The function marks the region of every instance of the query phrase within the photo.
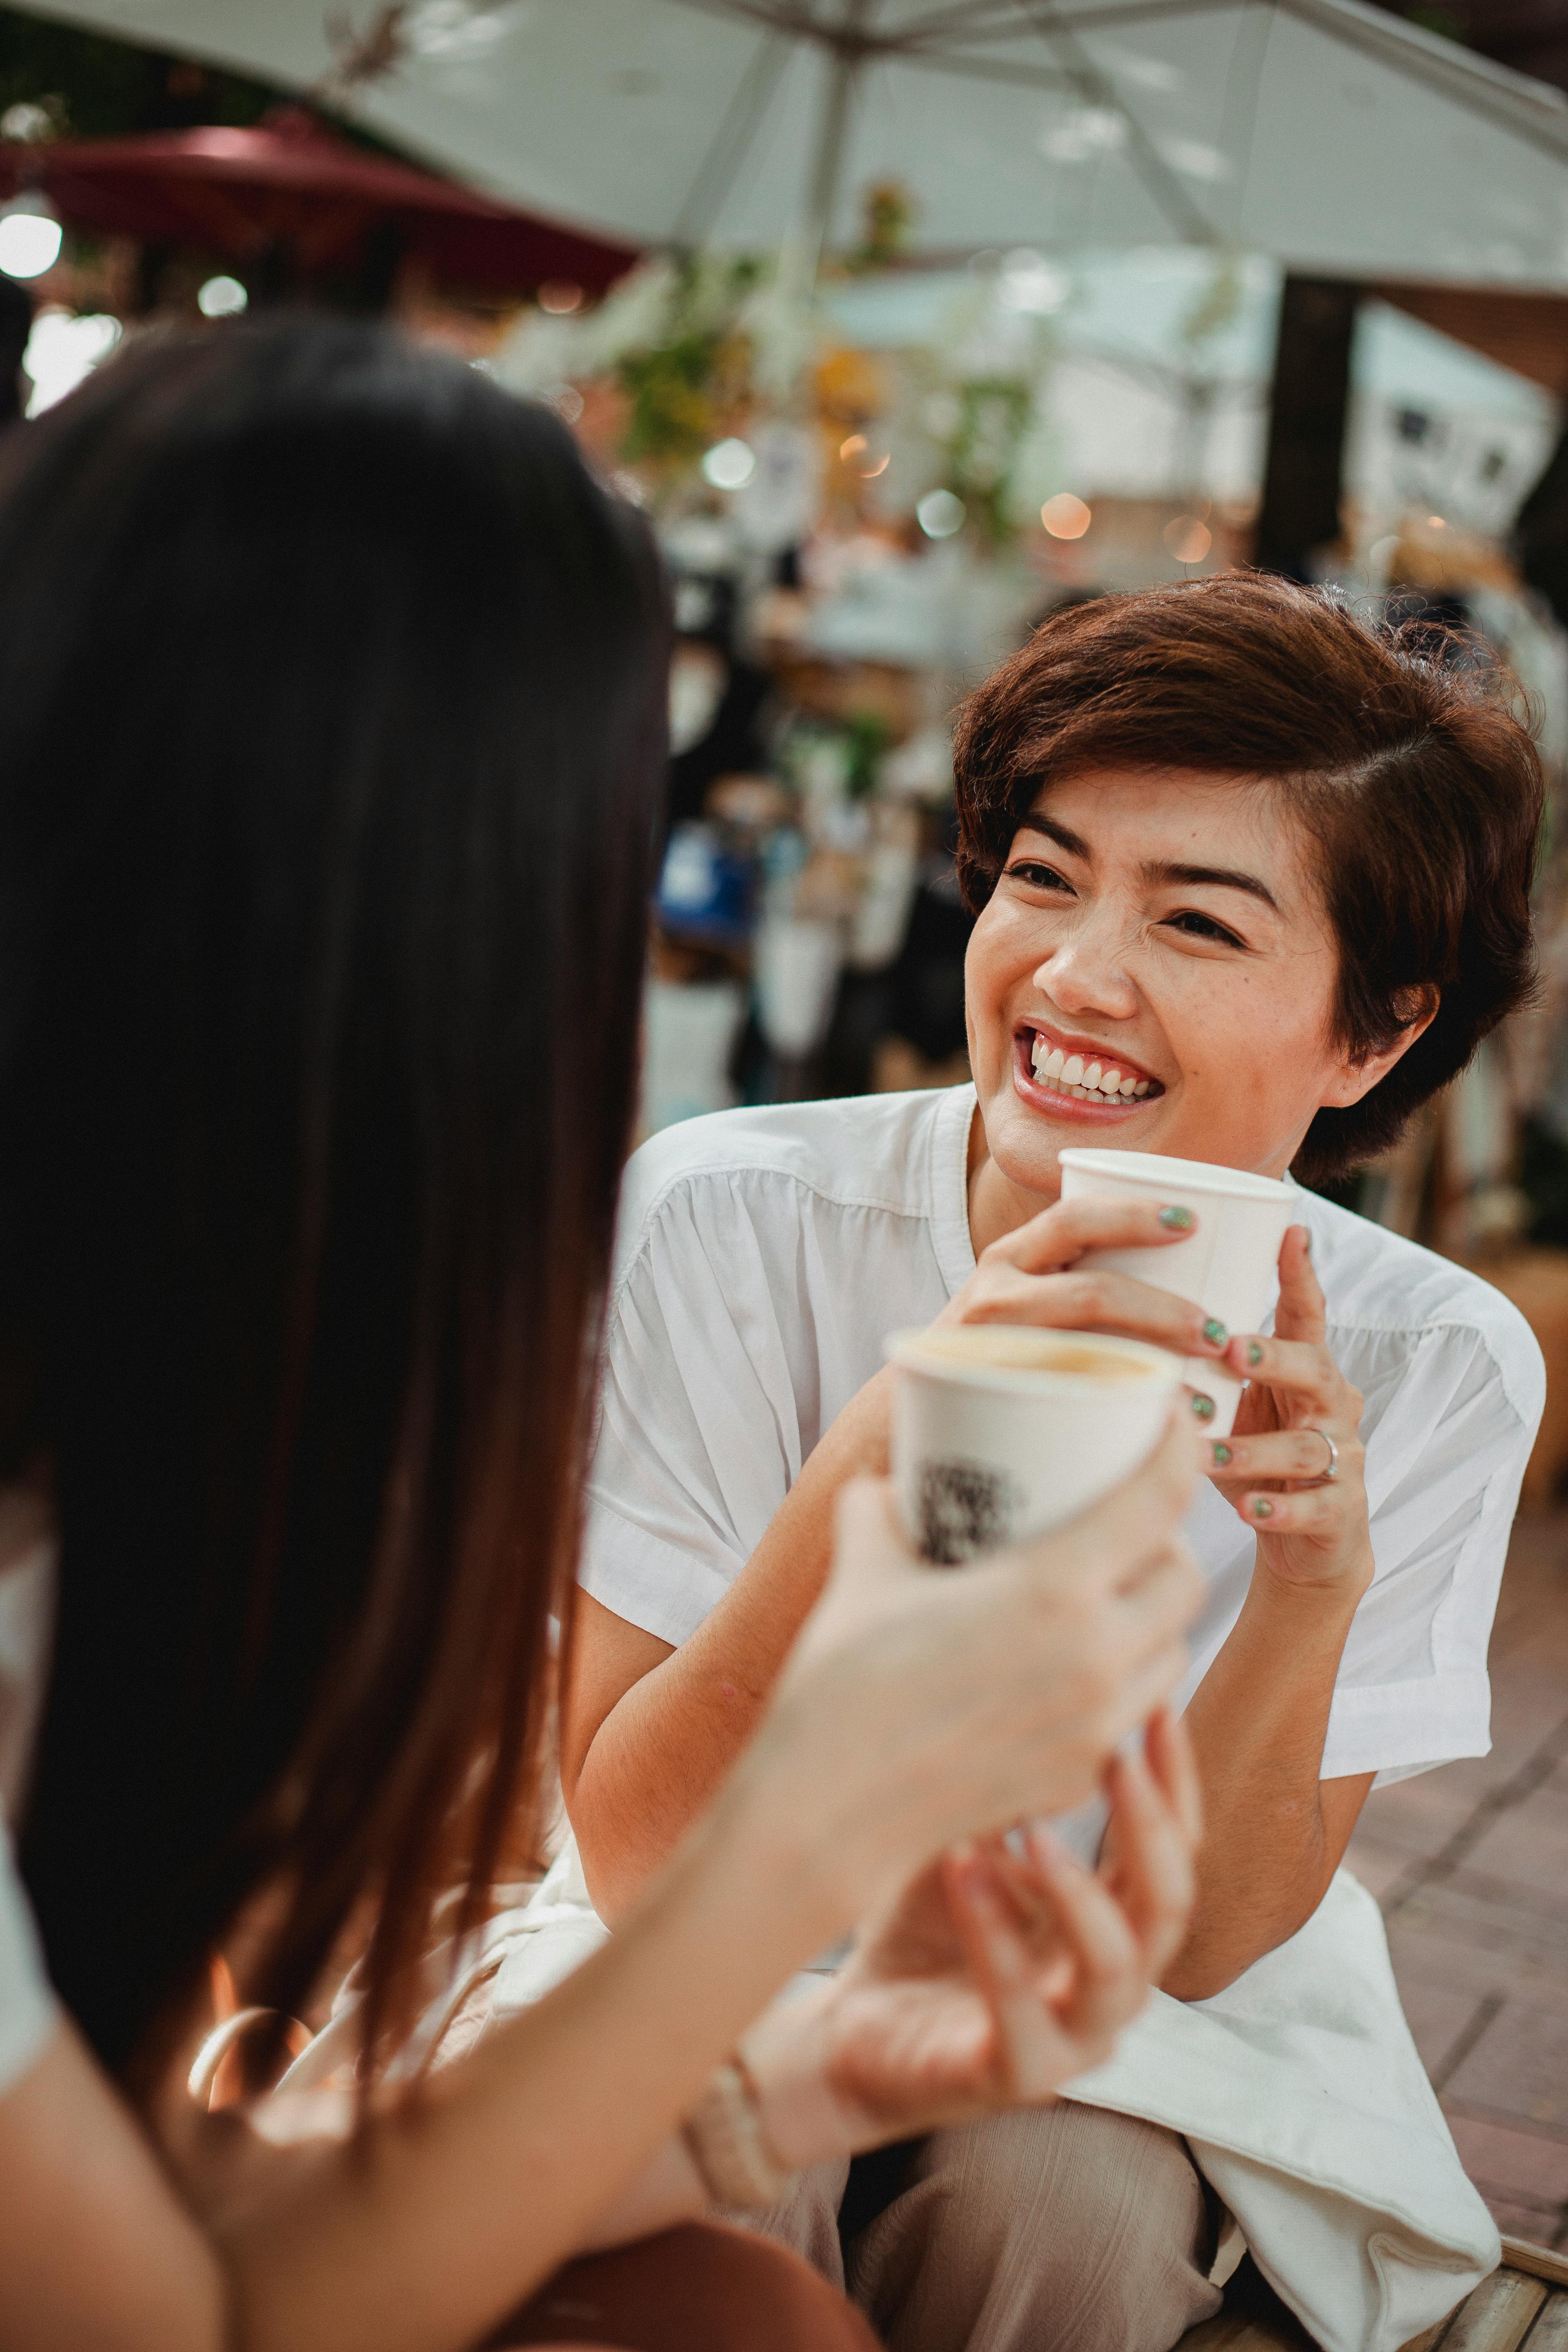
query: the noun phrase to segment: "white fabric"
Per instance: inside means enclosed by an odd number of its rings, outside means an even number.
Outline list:
[[[35,1923],[14,1864],[7,1824],[16,1820],[41,1701],[53,1609],[54,1565],[52,1551],[41,1547],[0,1573],[0,2096],[5,2094],[39,2055],[58,2017],[47,1980]]]
[[[46,1977],[35,1926],[12,1859],[8,1833],[0,1823],[0,2098],[6,2093],[39,2056],[55,2026],[58,2012]]]
[[[632,1160],[625,1190],[582,1570],[583,1586],[616,1613],[677,1645],[695,1629],[744,1564],[823,1430],[880,1362],[887,1331],[931,1320],[973,1269],[964,1183],[973,1090],[963,1089],[720,1114],[656,1136]],[[1183,2131],[1269,2277],[1329,2352],[1391,2352],[1453,2305],[1500,2258],[1497,2231],[1458,2163],[1401,2012],[1376,1906],[1342,1871],[1311,1922],[1214,2000],[1187,2006],[1157,1995],[1111,2062],[1072,2093]],[[1543,1366],[1528,1326],[1498,1292],[1462,1270],[1303,1192],[1336,1360],[1363,1392],[1375,1576],[1347,1643],[1322,1762],[1325,1778],[1370,1771],[1390,1780],[1489,1748],[1487,1643],[1516,1496],[1543,1401]],[[1194,1643],[1189,1695],[1234,1624],[1247,1589],[1254,1541],[1226,1505],[1205,1487],[1187,1529],[1210,1586]],[[518,1996],[534,1999],[582,1956],[586,1921],[544,1927],[513,1968]]]

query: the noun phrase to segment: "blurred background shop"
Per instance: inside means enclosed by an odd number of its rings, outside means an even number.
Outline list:
[[[1568,685],[1553,594],[1568,600],[1568,466],[1552,467],[1568,368],[1568,105],[1508,68],[1568,75],[1544,8],[1500,69],[1476,47],[1500,12],[1406,18],[1345,6],[1134,10],[1103,0],[1062,20],[1031,5],[692,8],[678,0],[556,10],[476,0],[341,10],[208,0],[197,57],[151,43],[195,21],[160,0],[0,13],[0,327],[16,344],[18,404],[36,415],[147,321],[291,299],[385,312],[554,406],[658,528],[676,585],[671,788],[646,1047],[646,1129],[737,1100],[939,1082],[963,1073],[963,913],[952,879],[948,717],[965,687],[1060,601],[1254,560],[1473,625],[1535,700],[1555,772],[1568,745]],[[1568,1083],[1553,1003],[1498,1054],[1415,1169],[1362,1186],[1362,1203],[1460,1243],[1568,1223]]]
[[[645,1051],[645,1129],[731,1102],[942,1082],[963,1074],[963,913],[952,879],[949,715],[967,686],[1061,600],[1259,561],[1381,607],[1467,622],[1511,668],[1534,704],[1555,781],[1568,754],[1568,458],[1557,457],[1568,360],[1568,7],[1374,11],[1347,0],[1269,0],[1231,8],[819,0],[817,6],[445,0],[322,11],[312,0],[208,0],[197,19],[168,0],[100,0],[0,15],[0,327],[19,404],[37,415],[129,333],[171,314],[223,320],[281,299],[382,311],[552,404],[656,525],[672,571],[679,641],[670,694],[674,756]],[[1556,860],[1541,883],[1549,991],[1398,1161],[1357,1184],[1357,1205],[1458,1249],[1568,1239],[1568,956]]]

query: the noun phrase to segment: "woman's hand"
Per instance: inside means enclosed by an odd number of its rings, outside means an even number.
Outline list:
[[[1163,1441],[1142,1469],[1107,1497],[1049,1534],[952,1570],[934,1570],[912,1555],[884,1484],[858,1480],[844,1490],[836,1566],[786,1664],[772,1711],[730,1785],[736,1801],[787,1791],[797,1843],[810,1832],[802,1863],[832,1874],[844,1924],[864,1917],[945,1847],[1035,1815],[1068,1811],[1091,1793],[1112,1749],[1169,1696],[1185,1666],[1184,1631],[1204,1598],[1204,1580],[1176,1534],[1189,1499],[1196,1434],[1176,1412]]]
[[[1223,1356],[1229,1337],[1224,1325],[1200,1307],[1157,1286],[1159,1261],[1152,1259],[1150,1282],[1106,1270],[1079,1269],[1084,1254],[1100,1249],[1138,1247],[1157,1251],[1188,1238],[1197,1222],[1191,1210],[1146,1202],[1086,1198],[1059,1202],[989,1245],[979,1257],[974,1273],[937,1318],[937,1326],[990,1321],[1110,1333],[1150,1342],[1182,1357]]]
[[[746,2037],[745,2047],[763,2092],[765,2126],[782,2160],[794,2166],[968,2120],[1000,2107],[1047,2101],[1063,2083],[1101,2063],[1182,1942],[1191,1905],[1199,1816],[1196,1777],[1184,1731],[1163,1710],[1151,1723],[1142,1751],[1114,1759],[1104,1775],[1115,1828],[1115,1861],[1090,1874],[1039,1824],[1021,1834],[1022,1854],[999,1837],[953,1850],[921,1874],[864,1937],[840,1974],[809,2005],[785,2003]]]
[[[1226,1367],[1248,1381],[1231,1437],[1208,1444],[1210,1476],[1258,1536],[1258,1566],[1286,1586],[1325,1589],[1358,1598],[1371,1581],[1373,1569],[1360,1426],[1364,1400],[1340,1371],[1325,1344],[1325,1299],[1311,1266],[1308,1229],[1293,1225],[1286,1235],[1279,1260],[1280,1293],[1274,1338],[1236,1338],[1226,1349]],[[1331,1439],[1338,1456],[1333,1480],[1325,1482],[1331,1456],[1321,1432]]]

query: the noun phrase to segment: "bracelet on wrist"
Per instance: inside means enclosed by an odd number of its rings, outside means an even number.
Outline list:
[[[681,2137],[703,2184],[717,2205],[757,2211],[782,2201],[791,2194],[798,2176],[782,2167],[766,2140],[756,2086],[739,2056],[725,2061],[714,2070],[699,2101],[682,2126]]]

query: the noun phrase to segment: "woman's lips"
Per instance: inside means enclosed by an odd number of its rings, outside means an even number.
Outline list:
[[[1140,1067],[1102,1049],[1096,1051],[1043,1031],[1025,1027],[1015,1036],[1015,1087],[1025,1101],[1057,1117],[1080,1120],[1092,1124],[1119,1123],[1164,1091],[1161,1084]]]

